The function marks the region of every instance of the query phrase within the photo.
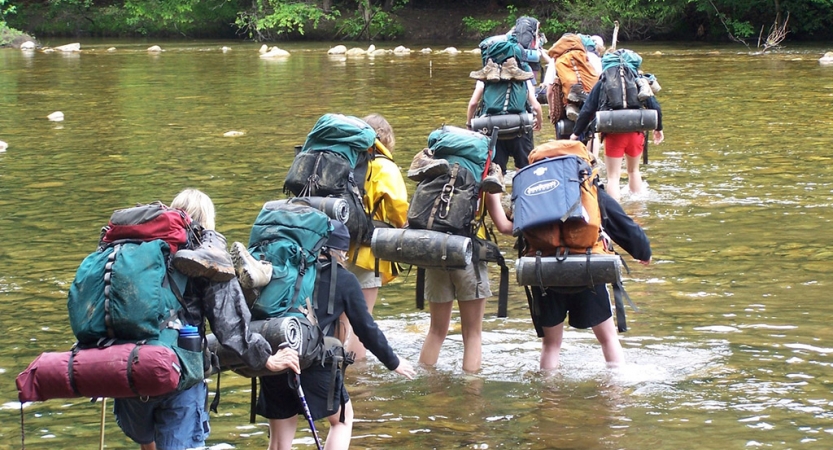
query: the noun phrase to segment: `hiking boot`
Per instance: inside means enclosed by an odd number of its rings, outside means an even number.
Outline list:
[[[415,182],[419,182],[425,179],[430,179],[448,172],[450,166],[447,160],[443,159],[434,159],[432,151],[426,148],[416,154],[407,173],[407,177]]]
[[[650,86],[650,85],[647,79],[643,77],[639,77],[636,81],[638,88],[638,101],[644,101],[648,98],[654,95],[654,93]]]
[[[571,121],[576,121],[580,113],[580,109],[577,105],[572,103],[568,103],[565,108],[567,119]]]
[[[190,277],[204,277],[216,282],[224,282],[235,278],[235,273],[231,258],[226,248],[226,240],[223,235],[213,230],[203,230],[201,238],[201,244],[194,250],[183,249],[176,252],[172,260],[174,267],[184,274]]]
[[[261,261],[254,258],[243,244],[239,242],[233,242],[230,252],[235,271],[239,280],[241,287],[248,289],[252,289],[265,286],[271,281],[272,275],[272,264],[268,261]]]
[[[532,79],[535,76],[533,72],[527,72],[521,69],[518,65],[516,59],[513,57],[508,59],[501,65],[500,74],[500,80],[511,80],[524,81]]]
[[[481,190],[490,193],[501,193],[505,192],[502,170],[501,170],[500,166],[492,162],[489,166],[489,170],[487,175],[483,180],[481,184]]]
[[[576,83],[572,86],[568,94],[567,99],[569,102],[578,103],[583,103],[586,99],[587,95],[584,90],[581,84]]]
[[[500,78],[500,68],[492,59],[488,59],[487,63],[480,70],[471,72],[470,77],[478,80],[485,81],[498,81]]]

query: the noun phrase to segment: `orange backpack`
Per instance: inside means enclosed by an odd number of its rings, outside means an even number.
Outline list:
[[[529,155],[530,164],[546,158],[574,155],[587,161],[593,168],[591,174],[581,179],[581,199],[585,220],[555,221],[523,231],[523,237],[526,243],[522,253],[527,256],[552,256],[564,254],[614,254],[602,235],[602,214],[598,197],[598,189],[599,177],[594,158],[581,142],[569,140],[553,140],[535,147]]]
[[[560,81],[563,95],[562,98],[565,105],[567,97],[573,85],[580,83],[585,93],[589,93],[598,80],[599,75],[588,61],[585,48],[579,35],[575,34],[565,34],[549,49],[548,54],[555,62],[555,67],[557,76]]]

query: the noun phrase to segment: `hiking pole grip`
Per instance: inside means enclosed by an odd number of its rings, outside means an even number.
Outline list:
[[[648,163],[648,148],[649,144],[648,141],[650,134],[647,130],[644,134],[643,152],[642,157],[643,164],[647,165]]]

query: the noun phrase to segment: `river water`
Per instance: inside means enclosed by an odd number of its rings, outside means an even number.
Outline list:
[[[352,448],[644,449],[649,448],[833,448],[833,334],[829,276],[833,259],[825,234],[833,217],[833,166],[831,162],[833,69],[816,63],[826,48],[793,46],[772,54],[753,57],[741,47],[692,47],[680,44],[634,45],[644,57],[643,68],[660,79],[666,142],[650,148],[650,163],[643,169],[650,188],[648,195],[623,197],[623,207],[643,225],[652,241],[655,259],[648,268],[632,262],[625,286],[640,311],[629,310],[629,331],[621,336],[628,364],[609,371],[591,331],[566,330],[561,369],[547,375],[536,370],[540,344],[530,323],[523,290],[511,283],[509,319],[496,319],[496,300],[489,300],[484,326],[484,364],[479,375],[461,373],[462,348],[457,315],[436,369],[421,369],[413,382],[387,372],[374,357],[348,369],[348,383],[357,416]],[[473,84],[467,73],[478,68],[479,57],[468,53],[370,57],[329,57],[326,44],[286,44],[292,56],[275,61],[259,59],[256,44],[231,42],[167,42],[157,56],[144,51],[151,43],[128,41],[83,41],[81,54],[0,52],[0,139],[10,145],[0,158],[0,449],[20,448],[21,427],[14,378],[42,351],[67,351],[73,342],[64,303],[78,263],[95,248],[99,230],[114,209],[159,199],[167,203],[184,187],[202,188],[217,204],[218,227],[231,241],[244,239],[262,203],[283,197],[282,184],[294,150],[322,113],[339,112],[359,116],[375,111],[388,117],[397,134],[396,161],[406,170],[413,153],[425,147],[428,133],[443,124],[462,125]],[[101,403],[72,399],[29,404],[24,409],[27,448],[96,448],[99,438]],[[414,276],[405,276],[383,289],[374,313],[397,353],[415,363],[428,325],[428,314],[413,307]],[[265,448],[268,441],[266,420],[248,424],[249,381],[232,374],[222,377],[220,413],[212,416],[210,444],[218,448]],[[120,431],[107,410],[104,442],[108,448],[135,447]],[[300,421],[296,448],[315,448],[306,426]],[[551,126],[535,137],[538,143],[554,137]],[[54,110],[66,114],[62,123],[46,120]],[[245,133],[237,138],[222,136],[232,130]]]

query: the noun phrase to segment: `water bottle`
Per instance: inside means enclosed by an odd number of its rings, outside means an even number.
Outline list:
[[[202,351],[202,340],[199,334],[199,331],[197,327],[190,325],[185,325],[180,329],[177,344],[180,348],[196,352]]]

